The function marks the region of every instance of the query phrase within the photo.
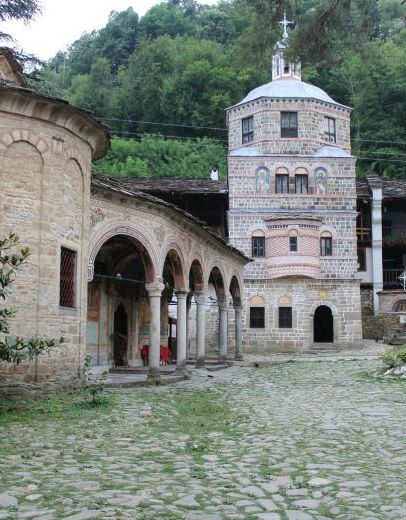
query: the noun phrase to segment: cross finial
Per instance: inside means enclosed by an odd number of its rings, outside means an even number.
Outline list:
[[[282,36],[284,40],[288,38],[287,28],[290,24],[294,23],[293,22],[286,19],[286,12],[284,12],[284,16],[282,21],[278,22],[278,23],[282,25],[284,29],[283,35]]]

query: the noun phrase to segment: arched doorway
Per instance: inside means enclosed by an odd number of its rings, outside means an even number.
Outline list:
[[[92,364],[104,366],[136,366],[141,364],[141,350],[143,346],[149,344],[149,331],[150,311],[146,285],[153,280],[154,272],[150,255],[144,246],[136,239],[130,236],[118,234],[108,238],[99,249],[94,261],[94,276],[88,287],[88,303],[87,344],[86,349],[87,353],[92,359]]]
[[[317,307],[314,315],[313,321],[314,333],[314,342],[331,343],[334,341],[334,327],[332,311],[327,305],[322,305]]]
[[[127,350],[128,346],[128,316],[123,304],[121,302],[117,308],[114,314],[114,344],[113,348],[114,364],[116,367],[121,366],[128,366]]]

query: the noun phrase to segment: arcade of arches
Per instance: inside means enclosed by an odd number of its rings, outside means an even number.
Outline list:
[[[224,362],[233,350],[233,357],[241,358],[241,333],[242,305],[241,284],[243,265],[248,261],[242,254],[229,247],[218,237],[194,223],[190,217],[179,213],[174,207],[156,210],[157,203],[128,200],[128,207],[123,207],[122,198],[117,205],[113,194],[107,202],[104,190],[93,190],[92,207],[88,296],[88,308],[86,353],[91,356],[93,365],[109,367],[129,367],[148,365],[149,378],[159,378],[160,364],[166,364],[169,358],[176,363],[176,372],[184,373],[187,360],[194,360],[198,367],[204,367],[210,334],[215,336],[213,343],[217,346],[217,358]],[[210,327],[208,321],[216,326]]]

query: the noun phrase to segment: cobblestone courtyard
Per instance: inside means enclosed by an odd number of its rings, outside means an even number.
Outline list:
[[[82,408],[78,405],[26,414],[10,414],[2,418],[0,433],[0,518],[49,520],[54,519],[76,520],[93,518],[198,520],[243,519],[247,520],[400,519],[406,516],[404,383],[376,380],[365,374],[377,365],[378,361],[342,361],[336,363],[303,361],[260,367],[235,367],[210,375],[203,371],[189,380],[172,386],[149,389],[131,388],[108,391],[111,404],[98,409]]]

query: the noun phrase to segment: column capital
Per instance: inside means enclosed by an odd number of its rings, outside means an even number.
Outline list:
[[[181,288],[179,289],[175,289],[174,292],[177,298],[184,298],[186,299],[189,293],[189,291],[185,288]]]
[[[165,287],[163,283],[159,282],[151,282],[153,283],[149,283],[145,284],[145,288],[150,296],[158,296],[160,297],[163,291],[164,287]]]
[[[200,305],[205,304],[206,302],[206,294],[203,290],[202,292],[194,293],[194,297],[197,304]]]
[[[218,303],[219,309],[222,311],[227,311],[229,307],[228,301],[224,300],[220,300]]]

